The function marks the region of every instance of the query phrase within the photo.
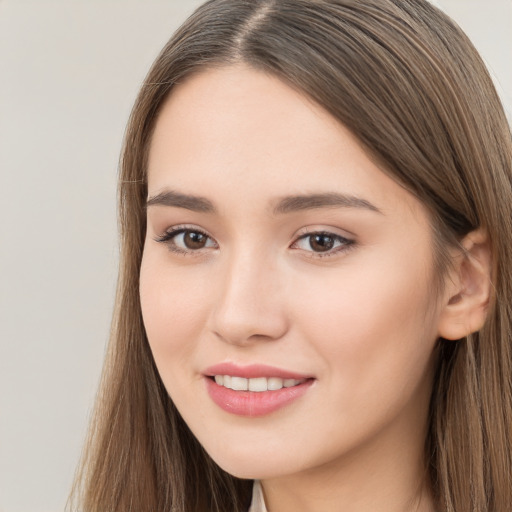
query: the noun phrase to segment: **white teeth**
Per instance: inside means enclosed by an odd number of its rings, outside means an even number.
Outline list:
[[[268,380],[267,385],[268,390],[278,390],[282,388],[283,386],[283,379],[274,377],[266,379]]]
[[[232,376],[231,379],[231,384],[230,388],[234,390],[240,391],[244,391],[248,390],[248,379],[245,378]]]
[[[221,386],[237,391],[248,391],[246,390],[257,392],[272,391],[295,386],[303,382],[303,380],[289,379],[283,379],[275,377],[266,378],[266,377],[251,378],[249,379],[240,377],[225,375],[217,375],[214,377],[216,383]]]
[[[263,377],[261,378],[252,378],[248,380],[248,387],[249,391],[254,391],[258,392],[267,391],[267,379]]]

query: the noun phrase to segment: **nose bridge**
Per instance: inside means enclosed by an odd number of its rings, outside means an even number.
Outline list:
[[[264,252],[246,247],[247,248],[234,252],[223,262],[223,267],[219,277],[219,293],[217,302],[212,313],[212,330],[224,341],[237,344],[246,344],[257,339],[278,339],[287,331],[287,320],[284,306],[279,292],[280,278],[276,261]]]

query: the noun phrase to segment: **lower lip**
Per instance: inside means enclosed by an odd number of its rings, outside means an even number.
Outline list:
[[[313,379],[309,379],[298,385],[291,387],[273,391],[254,392],[250,391],[236,391],[217,384],[210,378],[205,378],[208,393],[211,398],[220,408],[229,413],[241,416],[255,417],[269,414],[282,408],[290,404],[305,394],[313,382]]]

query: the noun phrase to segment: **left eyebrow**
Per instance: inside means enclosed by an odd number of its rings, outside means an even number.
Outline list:
[[[155,196],[148,198],[146,204],[146,208],[153,206],[164,206],[181,208],[202,213],[215,213],[215,208],[212,202],[205,198],[168,190],[160,193]]]
[[[355,196],[335,193],[321,193],[317,194],[313,194],[289,196],[283,198],[278,201],[273,208],[273,214],[284,214],[302,210],[329,208],[356,208],[363,209],[382,214],[382,211],[370,202],[364,199]]]

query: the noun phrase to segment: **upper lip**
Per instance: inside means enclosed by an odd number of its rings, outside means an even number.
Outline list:
[[[271,377],[286,379],[304,380],[310,378],[312,376],[263,364],[240,365],[232,362],[223,362],[209,367],[203,372],[206,376],[211,377],[218,375],[227,375],[246,378]]]

